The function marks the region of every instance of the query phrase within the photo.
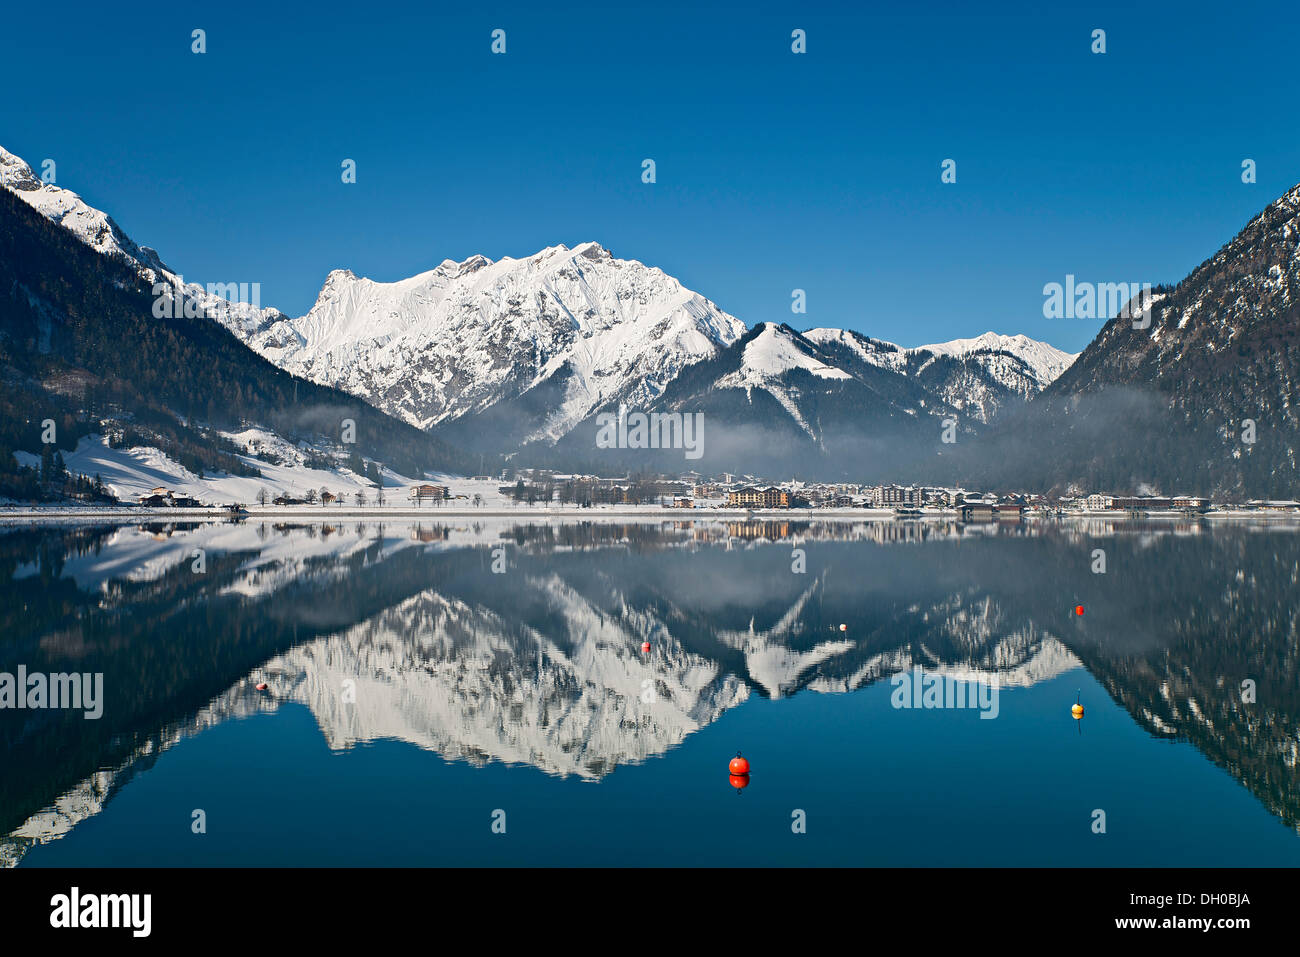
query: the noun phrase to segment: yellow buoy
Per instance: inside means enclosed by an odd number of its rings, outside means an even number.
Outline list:
[[[1084,709],[1082,705],[1077,703],[1071,707],[1072,716],[1076,719],[1081,719],[1084,714]]]

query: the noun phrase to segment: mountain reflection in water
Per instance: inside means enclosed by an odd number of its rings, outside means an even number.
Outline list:
[[[998,527],[922,522],[829,523],[780,521],[548,522],[499,521],[470,523],[162,524],[142,526],[42,526],[0,529],[0,672],[104,672],[104,714],[95,722],[69,711],[0,711],[0,863],[16,863],[32,845],[62,837],[183,739],[229,719],[300,705],[309,709],[331,750],[393,739],[462,763],[528,765],[554,777],[599,782],[619,768],[663,756],[749,699],[855,691],[914,668],[1009,688],[1028,688],[1082,666],[1149,735],[1186,741],[1247,788],[1289,828],[1300,822],[1297,768],[1300,648],[1295,607],[1300,537],[1285,528],[1092,522]],[[1106,550],[1106,574],[1090,571],[1096,548]],[[1245,680],[1254,681],[1254,701],[1242,700]]]

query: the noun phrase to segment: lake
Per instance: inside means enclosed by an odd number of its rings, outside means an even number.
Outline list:
[[[952,522],[661,521],[657,522],[447,519],[439,521],[14,525],[0,529],[0,670],[15,691],[0,713],[0,864],[28,866],[195,865],[801,865],[1292,866],[1300,864],[1300,631],[1297,614],[1300,538],[1294,527],[1187,521],[968,525]],[[53,707],[55,675],[86,675],[81,706]],[[49,686],[18,709],[19,669]],[[748,777],[728,775],[737,751],[751,764]]]

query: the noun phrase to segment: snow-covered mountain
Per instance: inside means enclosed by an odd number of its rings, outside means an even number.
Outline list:
[[[433,270],[396,282],[377,282],[341,269],[331,272],[312,309],[303,318],[230,316],[227,325],[256,351],[278,365],[313,381],[343,389],[421,428],[434,429],[456,445],[498,450],[557,442],[602,408],[652,408],[685,370],[717,356],[747,333],[744,323],[658,269],[616,257],[595,242],[571,248],[559,244],[525,258],[446,260]],[[817,329],[797,341],[766,333],[746,346],[744,363],[717,387],[763,388],[811,435],[816,435],[776,380],[796,368],[828,381],[855,379],[855,371],[837,366],[835,351],[819,352],[818,345],[840,343],[861,359],[895,375],[912,378],[941,404],[985,422],[1009,399],[1031,397],[1047,385],[1073,360],[1071,355],[1023,336],[985,336],[907,350],[843,330]],[[923,395],[904,403],[914,408]]]
[[[161,272],[166,269],[155,250],[136,245],[107,214],[88,205],[74,192],[41,181],[24,160],[0,146],[0,185],[13,192],[34,209],[52,221],[58,223],[100,253],[125,260],[140,269]]]
[[[1022,335],[1006,336],[989,331],[973,339],[957,339],[942,343],[920,346],[907,351],[913,354],[929,353],[938,356],[979,359],[992,373],[999,368],[997,356],[1007,356],[1019,360],[1032,374],[1040,389],[1055,380],[1076,359],[1078,354],[1069,354],[1050,345]]]
[[[850,363],[858,361],[911,378],[940,402],[985,424],[1009,403],[1030,398],[1049,386],[1078,357],[1023,335],[1006,336],[989,331],[978,337],[907,348],[847,330],[818,328],[804,333],[806,338]]]
[[[763,324],[754,330],[658,268],[616,257],[596,242],[553,246],[523,258],[445,260],[434,269],[396,282],[378,282],[339,268],[329,274],[311,311],[297,318],[184,281],[149,247],[137,245],[106,215],[67,190],[41,182],[23,160],[0,149],[0,184],[99,252],[128,264],[147,283],[164,285],[178,300],[188,300],[273,364],[310,381],[351,394],[460,448],[497,454],[556,446],[584,454],[592,444],[585,427],[598,412],[619,407],[715,412],[724,425],[772,430],[825,450],[827,434],[860,432],[873,448],[934,415],[956,415],[971,424],[988,423],[1002,408],[1040,393],[1075,357],[1028,337],[993,334],[907,349],[853,331],[819,328],[800,334],[783,325]]]
[[[363,486],[375,478],[379,462],[407,476],[478,467],[480,456],[464,457],[437,438],[382,413],[346,393],[296,379],[251,351],[218,322],[258,322],[271,313],[250,302],[235,303],[216,291],[181,281],[152,249],[133,243],[110,217],[84,203],[75,193],[39,181],[25,162],[0,149],[0,380],[5,381],[5,415],[0,418],[0,498],[56,501],[76,488],[76,479],[38,469],[43,446],[37,424],[48,418],[57,421],[60,456],[79,457],[78,439],[99,434],[106,454],[148,449],[196,480],[195,497],[204,502],[221,501],[228,489],[209,488],[205,476],[257,481],[276,468],[330,473],[329,484],[344,480],[344,468]]]
[[[617,257],[590,241],[571,249],[559,244],[522,259],[491,260],[475,255],[459,263],[448,259],[432,270],[398,282],[380,283],[339,269],[330,274],[313,308],[301,318],[229,323],[254,349],[278,365],[313,381],[341,388],[421,428],[443,426],[443,432],[469,441],[482,434],[482,422],[468,420],[494,411],[497,444],[556,440],[601,404],[622,401],[635,406],[651,403],[681,370],[739,339],[746,326],[658,269]]]
[[[647,409],[653,412],[703,415],[705,435],[692,468],[760,474],[789,473],[819,477],[868,473],[878,480],[914,480],[919,474],[958,477],[947,464],[953,447],[943,442],[944,420],[954,420],[960,434],[979,429],[1001,410],[1037,395],[1074,357],[1026,337],[989,335],[908,350],[854,331],[822,328],[801,333],[784,324],[762,323],[713,356],[683,369]],[[599,414],[616,411],[612,402],[561,439],[548,463],[563,467],[574,462],[600,469],[681,468],[682,451],[594,450]]]
[[[40,180],[25,161],[0,146],[0,185],[14,193],[28,205],[51,221],[59,224],[96,251],[127,264],[148,284],[165,286],[179,309],[188,300],[193,311],[210,315],[228,325],[252,325],[272,321],[280,315],[276,310],[263,308],[257,303],[235,301],[210,291],[203,285],[187,282],[164,263],[156,250],[135,243],[108,214],[88,205],[75,192]]]
[[[801,373],[831,388],[853,381],[853,377],[829,362],[814,349],[809,341],[786,327],[766,323],[759,326],[739,350],[739,361],[736,368],[717,378],[711,385],[714,390],[738,389],[744,391],[748,400],[752,403],[754,390],[760,390],[775,400],[810,438],[817,440],[819,434],[799,406],[805,392],[791,382],[791,373]]]
[[[957,412],[907,376],[852,357],[844,351],[822,347],[785,324],[762,323],[716,355],[684,369],[649,408],[649,412],[702,416],[702,440],[689,467],[704,470],[834,477],[863,467],[882,479],[902,472],[919,457],[933,457],[938,451],[943,418]],[[601,471],[628,469],[681,470],[684,452],[676,448],[652,451],[596,448],[599,420],[593,417],[564,437],[555,447],[553,463],[579,462]]]
[[[869,468],[874,476],[932,466],[936,456],[944,456],[942,420],[955,419],[961,432],[986,424],[999,410],[1035,396],[1072,361],[1073,356],[1024,336],[983,335],[977,338],[908,349],[849,330],[820,328],[801,333],[784,324],[762,323],[713,357],[683,370],[649,408],[660,412],[703,413],[708,424],[702,462],[695,466],[757,472],[788,471],[794,462],[802,474]],[[559,445],[569,459],[591,450],[596,427],[590,420]],[[597,461],[618,459],[621,467],[632,467],[648,458],[638,451],[636,461],[618,453],[602,454]],[[655,465],[667,468],[673,453],[658,454]]]
[[[1296,333],[1300,325],[1300,186],[1293,187],[1257,215],[1231,240],[1176,285],[1152,289],[1149,313],[1136,319],[1112,317],[1078,359],[1035,403],[1042,418],[1033,425],[1043,436],[1038,457],[1058,464],[1046,478],[1117,489],[1147,486],[1168,493],[1229,494],[1247,497],[1294,498],[1300,463],[1300,350]],[[1104,458],[1095,453],[1104,440]]]

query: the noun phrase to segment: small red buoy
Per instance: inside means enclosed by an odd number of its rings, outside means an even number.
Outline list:
[[[748,761],[742,757],[739,751],[735,758],[731,759],[729,766],[729,771],[732,776],[747,776],[750,772],[750,765]]]
[[[1084,613],[1084,606],[1078,604],[1075,608],[1075,612],[1076,616],[1082,616]]]
[[[267,683],[263,682],[256,685],[256,690],[261,691],[267,691],[268,687]]]
[[[847,624],[843,623],[841,623],[838,629],[842,632],[846,632],[847,630]]]
[[[750,779],[748,774],[733,774],[729,776],[730,785],[739,791],[744,789],[749,783]]]
[[[647,641],[642,643],[641,649],[643,653],[649,653],[651,649],[651,644]]]

